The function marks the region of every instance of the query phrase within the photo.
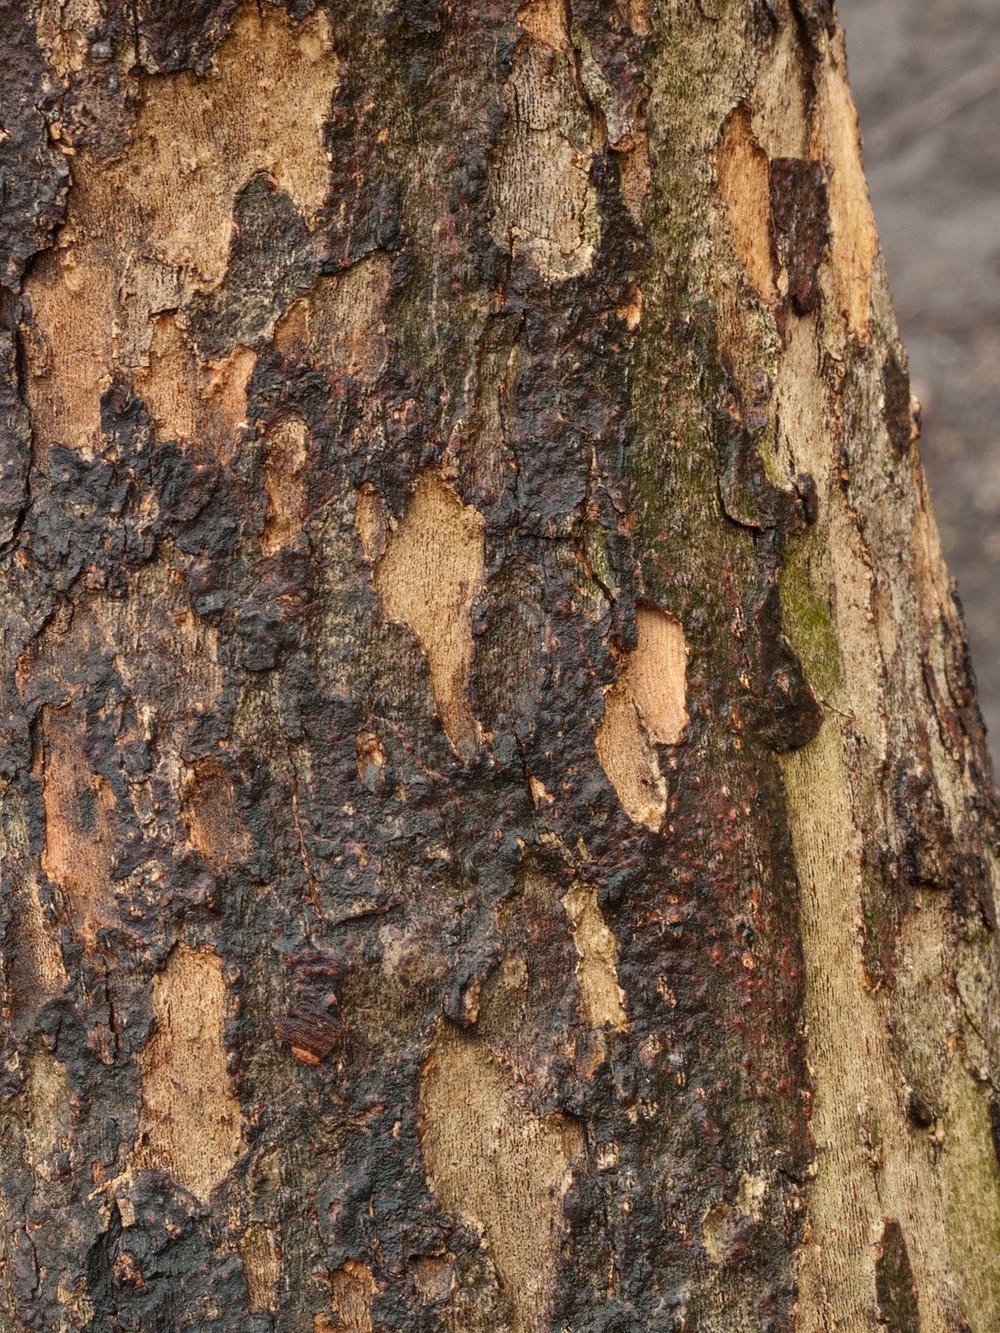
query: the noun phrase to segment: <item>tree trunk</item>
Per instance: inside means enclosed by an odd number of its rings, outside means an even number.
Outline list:
[[[7,0],[0,5],[2,346],[4,1116],[2,1330],[427,1331],[994,1333],[1000,1326],[1000,1018],[995,900],[997,810],[959,614],[942,562],[916,449],[918,426],[867,199],[840,32],[826,0],[377,0],[356,5],[240,0]]]

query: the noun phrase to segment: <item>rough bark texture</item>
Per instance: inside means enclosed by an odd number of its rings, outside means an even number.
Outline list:
[[[959,615],[941,560],[916,450],[917,420],[877,251],[837,22],[822,0],[380,0],[353,6],[218,0],[10,0],[0,4],[2,709],[4,1102],[2,1330],[406,1331],[990,1332],[1000,1327],[1000,1016],[995,906],[997,811]]]

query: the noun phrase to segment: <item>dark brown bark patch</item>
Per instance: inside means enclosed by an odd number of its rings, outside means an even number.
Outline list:
[[[321,1063],[334,1048],[341,1033],[341,1027],[324,1014],[298,1012],[276,1019],[274,1025],[275,1034],[290,1046],[293,1055],[304,1063],[314,1065]]]
[[[771,215],[779,261],[786,269],[788,280],[788,297],[796,314],[803,315],[815,310],[820,300],[819,271],[829,246],[829,225],[826,179],[824,166],[816,161],[785,157],[771,160],[769,171]]]
[[[909,451],[913,439],[914,427],[911,406],[911,388],[908,370],[896,351],[892,350],[887,355],[883,364],[882,379],[884,394],[884,417],[890,443],[898,459]]]
[[[817,59],[822,53],[824,36],[831,32],[835,23],[833,0],[791,0],[792,8],[809,51]]]

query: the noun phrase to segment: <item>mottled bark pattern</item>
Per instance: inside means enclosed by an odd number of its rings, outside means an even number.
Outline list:
[[[385,0],[357,5],[259,0],[0,0],[0,539],[2,555],[3,1156],[0,1329],[227,1333],[648,1331],[989,1333],[1000,1326],[1000,1003],[995,911],[996,809],[958,610],[942,566],[915,444],[918,424],[877,253],[837,24],[827,0]]]

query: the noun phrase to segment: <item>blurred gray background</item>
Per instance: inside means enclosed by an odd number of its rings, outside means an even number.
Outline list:
[[[1000,768],[1000,0],[838,0],[837,8],[846,33],[850,79],[860,115],[866,172],[902,335],[909,352],[914,388],[924,407],[923,456],[948,564],[959,586],[995,767]]]

